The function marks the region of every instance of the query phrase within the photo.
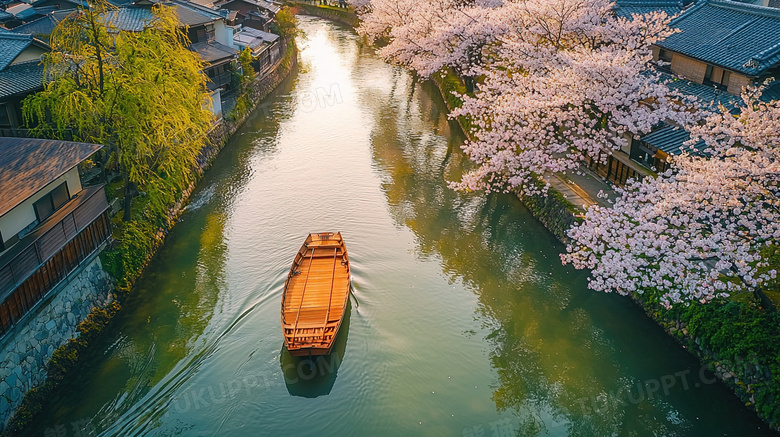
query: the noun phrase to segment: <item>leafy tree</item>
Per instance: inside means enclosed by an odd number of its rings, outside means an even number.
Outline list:
[[[249,82],[255,74],[255,70],[252,66],[253,59],[252,56],[252,52],[249,47],[245,47],[239,54],[238,61],[242,68],[242,78],[241,80],[242,86]]]
[[[300,31],[297,26],[297,19],[289,7],[283,7],[276,15],[275,31],[285,39],[295,37]]]
[[[111,26],[112,8],[105,0],[94,0],[88,7],[75,12],[60,23],[51,36],[52,52],[44,57],[45,75],[49,79],[42,92],[30,96],[24,102],[23,111],[27,124],[38,123],[36,130],[41,134],[63,137],[68,130],[73,133],[74,140],[104,144],[107,151],[106,166],[117,169],[125,179],[124,220],[130,220],[132,194],[137,189],[147,193],[151,209],[161,216],[169,204],[187,184],[197,155],[204,143],[212,116],[206,108],[208,96],[202,62],[196,54],[186,48],[187,37],[178,27],[178,22],[171,7],[154,6],[155,19],[141,32],[125,32]]]

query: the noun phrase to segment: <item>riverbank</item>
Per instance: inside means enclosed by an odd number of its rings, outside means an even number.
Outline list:
[[[644,310],[646,314],[713,373],[721,381],[732,390],[741,401],[752,410],[775,431],[780,431],[780,312],[767,313],[751,301],[721,300],[705,304],[693,303],[686,307],[677,307],[667,310],[658,302],[653,293],[636,293],[630,297]],[[566,233],[571,226],[581,220],[580,216],[585,212],[573,203],[555,187],[551,186],[546,196],[532,196],[516,193],[528,210],[562,243],[567,244],[571,241]],[[459,78],[450,71],[432,76],[450,112],[460,105],[460,101],[452,92],[465,93],[465,86]],[[458,122],[466,137],[470,139],[471,123],[459,116]]]
[[[357,27],[359,24],[359,19],[355,13],[345,9],[336,7],[312,4],[295,1],[291,1],[286,3],[299,10],[295,13],[302,13],[307,15],[316,16],[353,27]]]
[[[12,416],[0,436],[16,435],[25,429],[41,411],[44,402],[66,378],[79,361],[79,357],[101,334],[109,323],[119,312],[125,299],[131,291],[134,284],[162,245],[168,233],[185,207],[194,188],[232,135],[241,127],[261,100],[269,95],[290,73],[297,66],[297,48],[293,39],[287,42],[283,56],[266,75],[256,77],[248,88],[250,108],[232,120],[224,119],[213,127],[209,134],[209,144],[201,150],[190,176],[191,184],[178,196],[178,201],[170,207],[165,217],[152,217],[144,207],[144,201],[134,201],[133,219],[114,230],[119,243],[99,254],[103,267],[117,282],[109,304],[103,307],[96,307],[77,328],[77,336],[55,350],[46,366],[47,376],[44,382],[26,393],[21,405]]]

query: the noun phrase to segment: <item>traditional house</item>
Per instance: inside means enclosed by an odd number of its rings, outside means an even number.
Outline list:
[[[669,24],[681,31],[657,43],[654,52],[654,60],[668,63],[671,73],[682,76],[695,83],[709,85],[739,96],[743,87],[757,83],[768,77],[778,76],[780,72],[780,10],[772,8],[721,0],[707,0],[692,6]]]
[[[28,34],[20,34],[8,32],[0,32],[0,136],[12,135],[12,130],[18,128],[21,122],[21,102],[26,96],[43,89],[43,67],[40,62],[41,56],[51,49],[46,43]]]
[[[0,138],[0,335],[4,334],[84,261],[101,248],[110,236],[109,208],[103,186],[82,187],[77,166],[103,147],[99,145],[52,140],[12,138]]]
[[[279,41],[279,35],[262,31],[249,27],[245,27],[234,35],[234,45],[241,50],[248,48],[250,49],[254,60],[252,65],[256,72],[261,74],[265,71],[273,66],[282,56],[282,48]]]
[[[221,0],[214,3],[214,6],[223,10],[235,11],[236,15],[235,23],[245,27],[249,27],[266,32],[270,32],[270,25],[274,20],[276,15],[281,9],[281,7],[273,3],[262,0]]]
[[[780,10],[723,0],[705,0],[686,9],[670,23],[681,31],[656,44],[653,57],[661,70],[661,80],[678,93],[695,97],[703,108],[717,112],[721,106],[733,111],[742,103],[739,96],[744,86],[757,84],[769,77],[780,77]],[[588,165],[607,179],[622,186],[628,178],[636,178],[665,170],[668,166],[669,156],[683,153],[706,154],[706,145],[700,142],[689,146],[690,135],[685,129],[670,123],[662,123],[649,134],[628,138],[628,145],[608,157],[605,165],[589,159]],[[780,88],[776,83],[765,91],[764,99],[778,99]],[[633,4],[618,1],[618,14],[622,5]]]

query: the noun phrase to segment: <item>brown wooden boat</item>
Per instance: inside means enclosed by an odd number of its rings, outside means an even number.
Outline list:
[[[309,234],[304,243],[296,255],[284,286],[281,308],[281,319],[285,345],[292,356],[309,356],[326,355],[330,353],[342,323],[348,301],[350,289],[350,270],[348,254],[341,233],[324,232]]]

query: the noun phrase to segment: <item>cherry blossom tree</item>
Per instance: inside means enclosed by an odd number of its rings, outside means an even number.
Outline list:
[[[670,91],[650,70],[652,57],[651,44],[672,34],[666,13],[635,15],[632,20],[618,17],[611,11],[614,4],[606,0],[523,0],[504,3],[500,14],[494,10],[493,19],[502,21],[509,31],[497,37],[495,43],[485,49],[485,63],[477,73],[485,78],[474,97],[461,96],[464,102],[452,115],[470,117],[475,126],[474,139],[464,146],[464,150],[479,166],[451,186],[458,189],[477,190],[508,190],[519,188],[531,194],[537,190],[531,182],[536,175],[577,169],[586,155],[605,161],[609,153],[626,145],[627,135],[647,133],[660,122],[668,119],[690,124],[696,114],[686,113],[671,95]]]
[[[352,2],[359,12],[361,20],[359,31],[373,41],[382,38],[388,43],[376,52],[386,60],[407,66],[425,78],[445,67],[452,67],[461,75],[468,76],[474,66],[481,62],[481,48],[494,40],[496,35],[505,31],[503,21],[492,18],[492,14],[501,7],[500,0],[376,0],[369,2],[356,0]]]
[[[744,106],[736,116],[721,108],[723,113],[711,115],[705,122],[690,129],[693,142],[703,140],[708,147],[709,157],[684,155],[674,159],[672,168],[659,176],[629,183],[611,208],[594,206],[587,211],[584,222],[572,228],[568,234],[573,240],[562,260],[579,268],[593,269],[589,286],[595,290],[625,294],[652,290],[659,293],[660,301],[666,306],[683,301],[696,300],[704,303],[716,297],[751,291],[759,297],[762,285],[776,277],[776,271],[768,268],[763,249],[775,245],[780,237],[780,188],[780,102],[760,102],[761,89],[750,89],[743,94]]]

